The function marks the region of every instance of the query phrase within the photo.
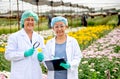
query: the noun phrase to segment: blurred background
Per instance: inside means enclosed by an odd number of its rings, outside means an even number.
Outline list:
[[[31,10],[35,12],[39,15],[39,21],[35,30],[39,30],[48,29],[50,28],[49,23],[50,19],[55,16],[59,16],[60,15],[65,17],[68,18],[69,22],[69,27],[80,27],[83,25],[82,22],[83,20],[81,19],[85,18],[87,21],[88,22],[87,25],[98,25],[102,24],[116,25],[118,20],[117,15],[119,14],[120,10],[120,1],[118,0],[106,0],[102,1],[98,0],[0,0],[0,27],[4,29],[2,29],[0,34],[2,34],[4,32],[5,34],[9,32],[10,33],[14,32],[20,29],[20,18],[23,11],[27,10]],[[5,32],[4,28],[6,29],[6,28],[10,30],[6,31]]]
[[[67,18],[68,19],[69,27],[66,32],[67,32],[67,34],[77,39],[78,42],[83,55],[83,57],[79,66],[78,73],[78,75],[79,79],[120,79],[120,0],[107,0],[101,1],[103,0],[0,0],[0,79],[9,79],[10,75],[10,61],[7,61],[4,57],[5,49],[9,35],[21,29],[20,25],[20,21],[21,15],[23,12],[27,10],[31,10],[35,12],[39,15],[39,20],[34,30],[44,37],[45,44],[50,39],[54,36],[54,34],[51,28],[50,24],[52,17],[57,16],[63,16]],[[47,74],[47,70],[42,64],[42,68],[43,74]]]

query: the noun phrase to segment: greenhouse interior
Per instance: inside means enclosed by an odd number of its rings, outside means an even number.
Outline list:
[[[38,20],[36,24],[35,23],[34,31],[39,35],[43,37],[45,46],[51,38],[52,39],[56,35],[54,31],[54,27],[52,27],[50,23],[52,19],[53,18],[59,16],[65,17],[66,18],[68,22],[68,26],[65,32],[65,34],[72,37],[76,39],[80,48],[83,57],[81,59],[78,68],[78,79],[120,79],[120,1],[118,0],[103,0],[105,1],[97,0],[0,0],[0,79],[12,79],[11,72],[11,65],[12,61],[10,61],[5,58],[5,54],[7,50],[8,40],[9,36],[19,31],[25,27],[21,27],[21,23],[22,15],[25,11],[32,11],[37,14],[38,18]],[[48,73],[49,71],[44,64],[44,62],[40,63],[41,71],[42,71],[42,75],[41,79],[49,79]]]

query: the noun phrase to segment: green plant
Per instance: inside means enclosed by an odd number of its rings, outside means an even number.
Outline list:
[[[100,25],[109,25],[116,26],[117,22],[117,16],[115,15],[111,15],[113,16],[107,16],[105,17],[101,16],[97,16],[94,18],[89,18],[87,19],[88,23],[89,26]]]
[[[10,62],[8,61],[4,58],[4,53],[0,53],[0,71],[7,70],[5,71],[10,71]]]
[[[79,70],[79,79],[106,79],[107,77],[106,72],[109,71],[110,73],[110,75],[111,79],[118,79],[120,78],[119,76],[120,74],[120,70],[119,72],[120,68],[120,61],[119,63],[120,59],[120,58],[113,58],[111,62],[107,57],[103,57],[101,58],[83,58],[80,64],[79,68],[78,72]],[[114,75],[114,78],[113,77]]]
[[[114,47],[114,52],[117,53],[120,51],[120,45],[119,47],[118,45]]]

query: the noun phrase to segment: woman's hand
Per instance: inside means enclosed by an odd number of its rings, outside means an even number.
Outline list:
[[[32,49],[28,49],[28,50],[24,52],[24,56],[27,57],[33,55],[33,54],[35,50],[34,48],[30,48]]]
[[[70,68],[70,64],[67,62],[65,63],[60,63],[60,66],[64,67],[65,69],[69,69]]]

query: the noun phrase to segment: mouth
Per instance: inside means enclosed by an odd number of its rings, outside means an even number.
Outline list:
[[[29,29],[33,29],[33,26],[28,26]]]
[[[61,31],[59,32],[56,33],[58,34],[62,34],[64,32]]]
[[[62,31],[57,31],[57,33],[62,33]]]

